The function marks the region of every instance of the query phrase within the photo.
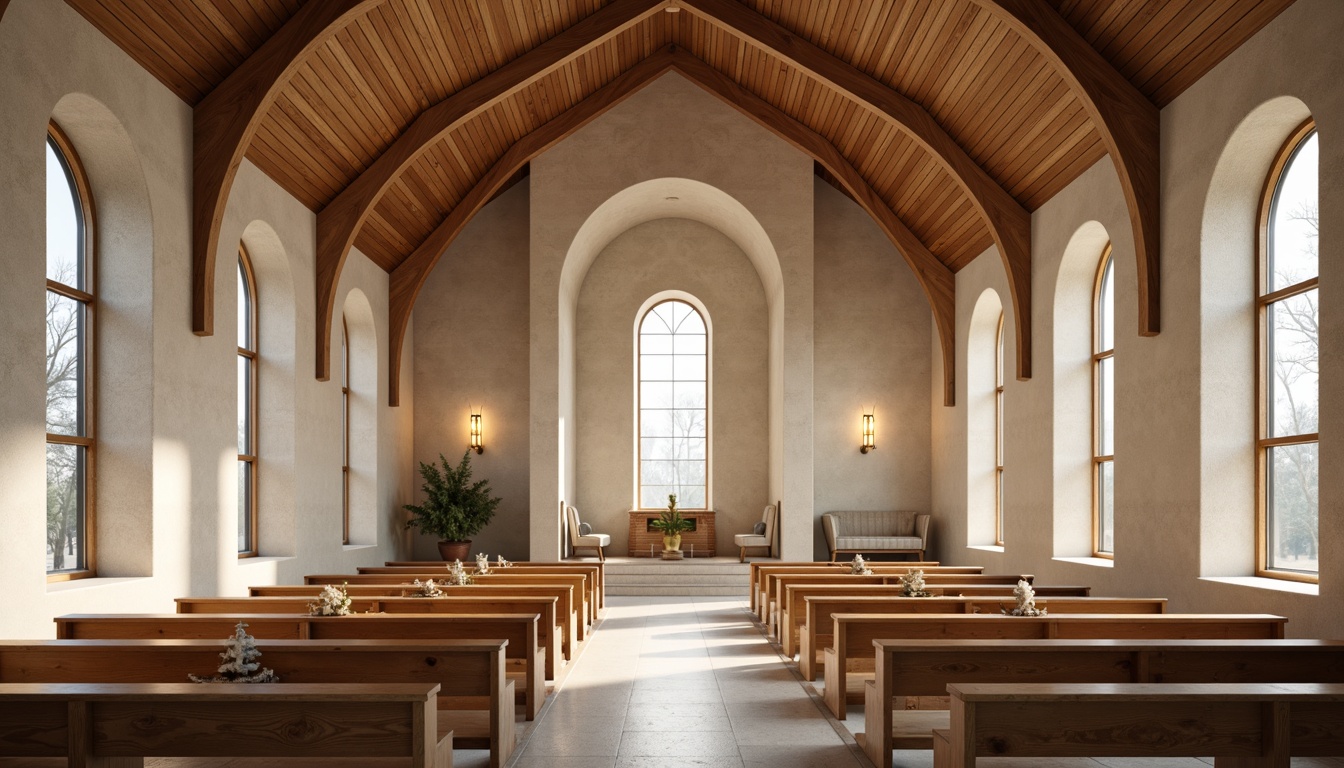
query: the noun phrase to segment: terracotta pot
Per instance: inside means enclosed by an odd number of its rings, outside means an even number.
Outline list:
[[[464,541],[441,541],[437,542],[438,549],[443,560],[447,562],[451,562],[455,560],[461,560],[465,562],[470,556],[471,544],[471,540]]]
[[[664,551],[680,550],[681,537],[680,533],[672,536],[665,535],[663,538],[664,547]]]

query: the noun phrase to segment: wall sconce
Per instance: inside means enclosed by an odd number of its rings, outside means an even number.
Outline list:
[[[862,441],[860,449],[861,453],[866,454],[876,449],[875,440],[875,416],[871,413],[865,413],[862,418]]]
[[[470,417],[470,441],[469,448],[479,454],[483,453],[483,443],[481,419],[481,413],[478,411],[472,411]]]

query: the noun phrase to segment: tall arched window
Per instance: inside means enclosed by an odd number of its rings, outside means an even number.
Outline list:
[[[639,503],[641,508],[655,509],[667,506],[668,495],[677,495],[679,508],[706,509],[708,500],[709,343],[707,325],[697,309],[685,301],[667,300],[652,306],[639,324]]]
[[[1257,438],[1258,573],[1262,575],[1316,582],[1319,556],[1318,496],[1319,478],[1318,188],[1319,150],[1314,122],[1309,120],[1295,131],[1278,154],[1266,184],[1260,219],[1261,236],[1257,335],[1259,411]]]
[[[257,537],[258,519],[257,473],[258,353],[258,308],[255,277],[246,249],[240,247],[237,274],[237,375],[238,505],[238,551],[240,558],[258,555]]]
[[[1108,243],[1103,251],[1097,274],[1093,310],[1093,504],[1093,549],[1095,557],[1112,558],[1114,551],[1114,313],[1115,306],[1114,265],[1111,247]]]
[[[995,486],[995,544],[1002,547],[1004,543],[1004,525],[1003,521],[1004,503],[1004,445],[1003,441],[1004,425],[1004,314],[1000,313],[997,324],[995,346]]]
[[[47,526],[46,565],[49,581],[91,576],[94,571],[94,352],[95,283],[94,278],[94,224],[91,189],[72,145],[56,124],[50,124],[46,144],[46,434]]]
[[[350,544],[350,401],[350,362],[348,325],[343,315],[342,320],[341,374],[342,472],[343,504],[343,536],[342,543],[346,545]]]

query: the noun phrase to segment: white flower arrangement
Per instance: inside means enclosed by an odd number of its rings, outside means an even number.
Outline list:
[[[423,598],[428,598],[443,597],[445,594],[438,586],[433,579],[429,579],[422,583],[419,579],[415,579],[412,585],[414,589],[410,591],[403,591],[402,597]]]
[[[1029,582],[1024,578],[1020,578],[1014,590],[1014,595],[1016,599],[1016,607],[1011,611],[1001,608],[1001,612],[1005,615],[1024,617],[1046,616],[1048,612],[1046,608],[1038,608],[1035,603],[1035,597],[1034,590]]]
[[[332,584],[325,587],[314,602],[308,604],[309,614],[313,616],[345,616],[351,613],[351,600],[349,596],[347,586],[343,584],[339,589]]]
[[[262,655],[256,645],[255,638],[246,632],[247,623],[239,622],[235,628],[235,635],[225,641],[225,651],[219,655],[223,662],[217,669],[217,675],[210,677],[189,675],[189,679],[197,683],[275,683],[281,680],[272,669],[262,667],[256,660]]]
[[[902,596],[907,597],[930,597],[934,594],[927,590],[924,573],[922,569],[914,569],[904,574],[900,577],[903,588]]]
[[[476,556],[476,561],[475,574],[480,575],[487,575],[490,571],[490,563],[488,554],[484,553],[478,553]]]
[[[513,563],[504,558],[501,554],[497,556],[496,567],[499,568],[508,568],[513,567]]]
[[[471,585],[473,582],[472,576],[465,569],[460,559],[455,561],[449,568],[449,579],[447,583],[450,586],[460,586]]]
[[[856,554],[850,564],[851,568],[850,575],[873,575],[873,571],[867,565],[861,554]]]

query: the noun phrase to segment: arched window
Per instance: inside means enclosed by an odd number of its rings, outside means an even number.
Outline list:
[[[1003,430],[1004,418],[1004,314],[1000,313],[997,324],[995,346],[995,429],[995,544],[1001,547],[1004,543],[1003,525],[1004,499],[1004,457]]]
[[[238,551],[240,558],[258,555],[257,537],[258,523],[257,469],[258,360],[258,307],[255,277],[246,249],[240,247],[237,274],[237,380],[238,498]]]
[[[91,576],[94,571],[94,364],[95,293],[94,272],[94,223],[91,191],[75,150],[57,124],[50,124],[46,144],[46,434],[47,525],[46,564],[49,581]]]
[[[1093,401],[1093,550],[1096,557],[1112,558],[1114,551],[1114,340],[1114,312],[1115,306],[1114,263],[1109,243],[1103,251],[1097,274],[1093,310]]]
[[[341,394],[342,454],[343,522],[343,536],[342,543],[346,545],[350,544],[350,400],[350,361],[348,323],[343,315],[342,322],[341,370]]]
[[[641,508],[656,509],[666,507],[669,495],[677,495],[679,508],[706,509],[708,501],[709,338],[705,321],[696,308],[682,300],[667,300],[654,305],[640,321],[638,342],[639,362],[639,503]]]
[[[1261,248],[1257,310],[1258,399],[1257,440],[1258,574],[1304,581],[1317,581],[1319,552],[1318,499],[1319,475],[1318,192],[1318,138],[1313,121],[1308,120],[1293,133],[1275,160],[1267,183],[1260,214]]]

